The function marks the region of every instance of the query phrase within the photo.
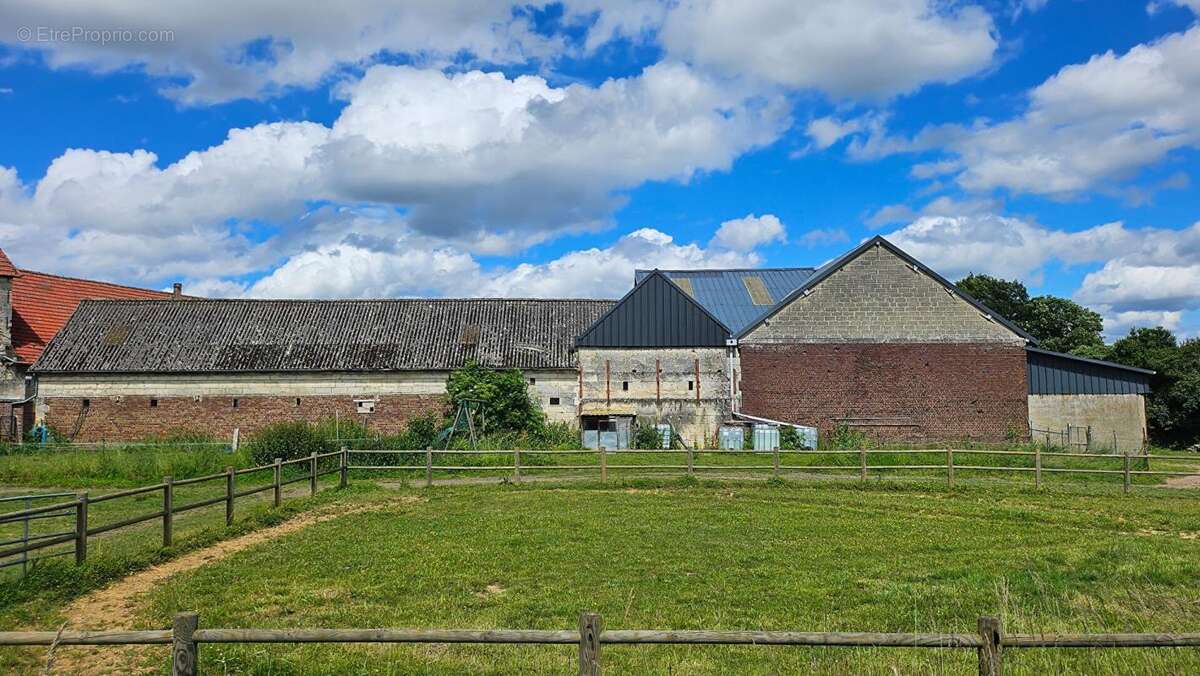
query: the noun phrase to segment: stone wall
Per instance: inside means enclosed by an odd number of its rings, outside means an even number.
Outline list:
[[[669,421],[689,444],[704,446],[714,444],[718,427],[730,411],[729,354],[725,348],[632,349],[618,348],[581,348],[577,354],[581,369],[582,393],[580,411],[582,415],[636,415],[638,423],[651,424]]]
[[[392,373],[219,374],[182,376],[158,375],[43,375],[39,377],[38,418],[64,434],[74,433],[75,441],[130,440],[183,432],[201,432],[220,438],[230,437],[235,427],[244,435],[271,423],[286,420],[316,421],[340,416],[344,420],[357,420],[384,434],[399,433],[412,417],[443,410],[447,372],[398,372]],[[574,423],[578,377],[576,371],[529,371],[525,375],[532,380],[531,391],[551,420]],[[355,399],[377,400],[375,413],[361,416],[356,413]]]
[[[1028,400],[1030,425],[1041,430],[1066,431],[1067,427],[1085,428],[1082,432],[1072,432],[1072,441],[1078,442],[1087,439],[1087,430],[1090,426],[1090,448],[1096,450],[1111,450],[1116,444],[1116,451],[1141,451],[1146,437],[1146,418],[1144,396],[1136,394],[1106,395],[1029,395]],[[1051,443],[1059,443],[1059,437],[1051,437]],[[1034,433],[1034,440],[1045,439]]]
[[[969,344],[933,343],[923,344],[821,343],[786,345],[745,345],[741,346],[742,411],[752,415],[819,427],[826,434],[841,423],[876,438],[930,441],[974,440],[1000,442],[1010,434],[1025,435],[1028,421],[1025,351],[1021,346],[984,343]]]
[[[811,288],[809,295],[798,297],[739,341],[743,344],[812,342],[929,343],[973,343],[994,342],[1023,344],[1023,339],[1001,324],[986,318],[978,309],[950,292],[936,280],[910,266],[902,259],[882,246],[874,246]]]

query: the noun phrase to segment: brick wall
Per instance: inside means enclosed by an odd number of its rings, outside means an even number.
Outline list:
[[[316,421],[333,418],[336,412],[342,420],[364,421],[371,430],[387,434],[402,432],[409,419],[423,414],[442,411],[444,396],[431,394],[402,394],[371,397],[378,400],[375,414],[358,416],[352,396],[239,396],[234,407],[234,397],[222,396],[200,397],[173,397],[129,396],[88,398],[85,409],[83,397],[60,397],[44,399],[44,420],[61,433],[71,433],[81,419],[74,441],[136,440],[154,436],[193,432],[207,434],[220,439],[230,438],[235,427],[245,435],[272,423],[291,420]]]
[[[979,343],[908,343],[886,344],[856,343],[822,343],[786,345],[742,345],[741,353],[743,413],[816,426],[826,434],[841,421],[876,438],[939,441],[971,440],[1003,441],[1009,429],[1023,435],[1027,432],[1028,410],[1026,356],[1022,346]]]

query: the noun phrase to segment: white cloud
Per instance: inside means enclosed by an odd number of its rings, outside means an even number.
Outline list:
[[[230,131],[226,141],[161,168],[154,153],[71,149],[54,160],[42,179],[26,187],[11,170],[0,175],[0,221],[17,233],[4,246],[28,262],[75,274],[116,276],[133,282],[183,274],[194,277],[242,275],[335,240],[318,231],[332,221],[313,217],[313,204],[351,205],[403,214],[405,227],[433,240],[484,253],[508,253],[561,233],[608,227],[611,211],[622,203],[620,192],[648,180],[688,180],[698,172],[726,170],[741,153],[774,140],[789,123],[782,101],[755,97],[677,64],[658,64],[636,77],[610,80],[596,87],[576,84],[555,88],[539,77],[509,78],[476,71],[454,75],[408,67],[376,66],[340,92],[350,102],[331,127],[307,122],[279,122]],[[270,240],[250,238],[253,222],[269,223]]]
[[[741,0],[685,0],[667,16],[660,38],[670,54],[698,65],[752,77],[796,89],[817,89],[837,98],[884,98],[913,91],[928,82],[955,82],[988,67],[998,46],[991,17],[979,7],[922,0],[813,0],[806,2],[783,0],[748,2]]]
[[[768,243],[786,241],[786,228],[777,216],[770,214],[759,216],[751,214],[739,219],[728,220],[723,222],[710,242],[710,246],[726,249],[732,251],[746,252]]]
[[[831,228],[829,229],[813,229],[806,232],[798,238],[800,243],[808,247],[812,247],[849,242],[850,238],[846,230],[839,228]]]

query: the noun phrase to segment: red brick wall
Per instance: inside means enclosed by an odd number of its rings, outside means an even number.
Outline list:
[[[876,438],[937,441],[969,440],[1002,441],[1010,429],[1026,435],[1028,420],[1026,356],[1023,346],[988,344],[840,344],[744,345],[740,347],[742,375],[743,413],[819,427],[825,434],[841,421]]]
[[[144,396],[101,397],[91,398],[74,441],[137,440],[149,437],[190,432],[204,433],[220,439],[230,438],[235,427],[244,436],[272,423],[293,420],[317,421],[334,418],[336,412],[343,421],[365,421],[370,430],[388,434],[402,432],[409,419],[423,414],[443,411],[444,399],[441,395],[385,395],[377,397],[376,412],[362,417],[356,413],[353,396],[309,396],[300,398],[289,396],[239,396],[237,408],[233,406],[233,396],[202,397],[199,401],[192,397],[155,397],[158,406],[150,407],[152,397]],[[84,410],[82,398],[47,398],[46,423],[61,433],[70,435]]]

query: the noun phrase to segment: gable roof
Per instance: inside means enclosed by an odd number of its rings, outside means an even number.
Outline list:
[[[4,251],[0,248],[0,277],[15,277],[20,276],[20,272],[12,263]]]
[[[613,301],[476,299],[456,300],[421,300],[249,300],[85,301],[32,368],[36,373],[144,373],[445,370],[459,368],[472,358],[485,366],[554,369],[573,368],[573,338],[613,306]]]
[[[613,307],[582,333],[575,343],[581,347],[691,347],[724,346],[731,333],[728,327],[664,274],[656,270],[646,275]]]
[[[940,284],[955,295],[1030,343],[1036,345],[1037,341],[1034,337],[1007,319],[990,309],[963,291],[936,272],[881,236],[874,236],[850,251],[820,267],[799,286],[767,312],[745,327],[737,334],[738,338],[744,337],[772,316],[847,264],[875,246],[880,246],[886,249]]]
[[[14,351],[20,362],[31,363],[36,361],[52,338],[60,331],[82,301],[97,299],[155,299],[172,298],[171,293],[131,287],[104,282],[72,278],[22,269],[12,280],[12,338]]]
[[[740,332],[743,328],[771,310],[779,300],[785,297],[797,288],[816,271],[812,268],[776,268],[772,269],[713,269],[691,270],[659,270],[693,297],[696,301],[734,333]],[[640,282],[653,271],[638,269],[635,273],[635,283]],[[755,298],[757,286],[759,294],[765,289],[765,297]]]

